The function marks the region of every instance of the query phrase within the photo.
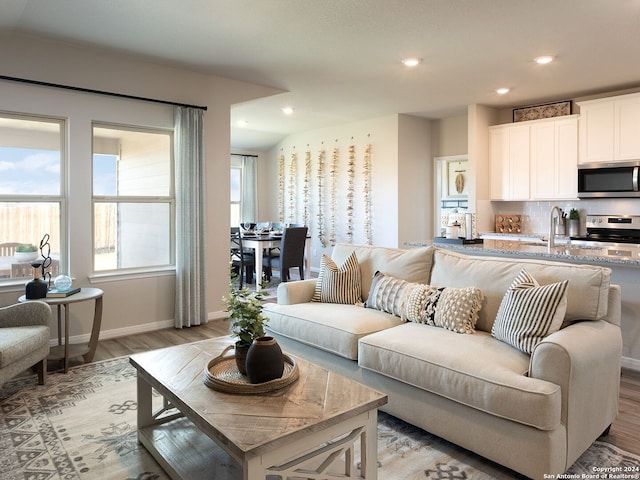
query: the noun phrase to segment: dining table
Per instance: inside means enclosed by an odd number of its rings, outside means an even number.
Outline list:
[[[264,249],[276,248],[281,246],[282,234],[270,232],[260,234],[248,232],[241,232],[243,248],[253,248],[255,257],[256,291],[262,290],[261,280],[263,277],[263,255]],[[305,252],[304,267],[307,277],[310,277],[311,265],[311,253],[310,249],[311,245],[311,241],[306,241],[305,244]],[[310,239],[310,236],[306,236],[308,240]]]

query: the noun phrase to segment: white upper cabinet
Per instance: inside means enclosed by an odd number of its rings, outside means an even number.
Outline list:
[[[532,122],[530,126],[530,154],[530,189],[531,199],[540,200],[577,199],[578,126],[578,116],[570,116]]]
[[[491,200],[527,200],[529,196],[529,125],[528,124],[512,124],[490,127],[489,131],[490,137],[489,141],[490,147],[490,192]]]
[[[640,93],[625,95],[581,102],[577,104],[580,108],[579,133],[579,163],[583,163],[640,160]]]

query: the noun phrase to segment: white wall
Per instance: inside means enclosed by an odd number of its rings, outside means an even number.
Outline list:
[[[3,75],[199,105],[206,105],[204,143],[206,162],[208,279],[207,290],[207,307],[211,317],[221,315],[221,298],[228,290],[228,270],[230,105],[277,93],[274,89],[144,62],[136,58],[94,49],[82,48],[26,36],[2,35],[0,39],[0,63],[3,67]],[[70,220],[69,243],[70,271],[79,286],[88,286],[91,269],[91,120],[173,128],[172,108],[161,105],[0,81],[0,111],[40,114],[67,118],[68,124],[68,175],[74,188],[69,193],[68,215]],[[91,283],[105,291],[101,339],[173,324],[174,310],[175,274],[169,273],[156,276],[131,278],[113,278]],[[79,304],[72,309],[71,335],[87,335],[90,329],[91,305]],[[25,289],[22,285],[0,288],[0,305],[13,304]]]
[[[431,133],[432,153],[432,157],[441,157],[448,156],[463,155],[468,153],[468,114],[456,116],[432,121]]]
[[[393,115],[373,119],[304,132],[290,136],[265,155],[268,166],[268,194],[270,211],[261,211],[261,220],[278,221],[278,157],[282,154],[285,158],[285,222],[289,221],[288,196],[290,163],[292,152],[297,154],[296,210],[295,223],[302,222],[305,151],[311,152],[312,166],[310,189],[311,208],[310,223],[312,238],[312,265],[317,266],[322,253],[331,254],[331,245],[323,246],[317,237],[318,189],[317,175],[318,151],[325,150],[324,210],[326,227],[324,231],[329,231],[330,215],[329,172],[334,147],[338,149],[339,159],[336,218],[336,242],[347,242],[347,221],[346,206],[348,147],[355,146],[356,166],[354,185],[354,229],[353,244],[366,244],[364,225],[364,204],[362,166],[365,147],[371,145],[372,244],[393,247],[402,246],[405,240],[421,239],[427,234],[431,224],[432,207],[429,198],[432,181],[431,175],[430,124],[428,120],[402,115]]]
[[[434,234],[434,217],[435,209],[433,191],[435,186],[434,173],[434,163],[431,146],[431,123],[428,119],[405,115],[400,115],[398,133],[398,169],[399,173],[398,182],[398,246],[403,246],[407,242],[415,241],[419,239],[432,238]]]

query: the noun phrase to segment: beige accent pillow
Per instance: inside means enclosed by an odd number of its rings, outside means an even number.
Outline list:
[[[516,277],[504,296],[491,332],[494,337],[511,345],[524,353],[531,354],[537,344],[550,334],[560,329],[567,307],[567,295],[568,280],[541,286],[527,270],[523,269]]]
[[[321,257],[320,269],[312,302],[336,303],[341,304],[356,304],[361,303],[361,285],[360,270],[355,253],[351,253],[340,267],[331,258],[324,254]]]
[[[409,321],[437,326],[459,333],[474,333],[483,297],[481,290],[475,287],[455,288],[436,287],[428,285],[408,282],[376,271],[372,281],[371,288],[365,306],[390,313]]]

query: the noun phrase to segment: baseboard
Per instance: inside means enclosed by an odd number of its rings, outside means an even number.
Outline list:
[[[145,324],[108,330],[101,330],[99,338],[101,340],[105,340],[122,337],[169,328],[174,326],[174,319],[159,321]],[[90,333],[80,335],[70,336],[69,341],[70,344],[83,343],[88,343],[90,338]],[[208,320],[214,320],[226,318],[226,313],[222,310],[217,312],[210,312],[208,315]],[[50,339],[50,346],[57,346],[57,339]]]
[[[624,368],[635,371],[640,372],[640,360],[632,358],[626,357],[622,357],[621,362],[621,366]]]

